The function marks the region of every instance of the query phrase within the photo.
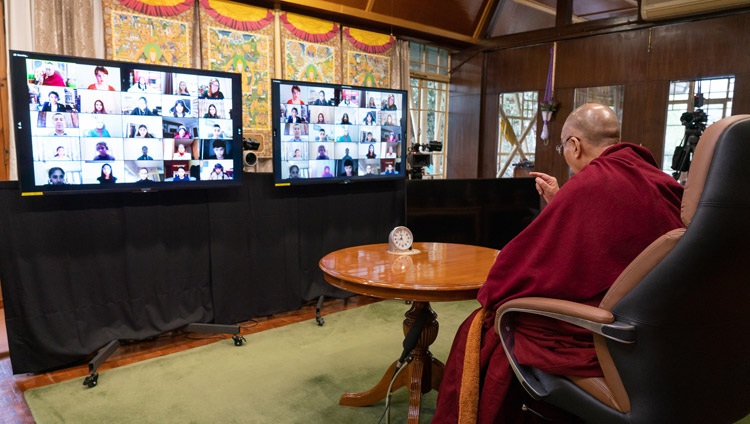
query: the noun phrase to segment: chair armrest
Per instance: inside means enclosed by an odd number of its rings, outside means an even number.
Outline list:
[[[502,336],[500,325],[505,314],[514,312],[527,313],[544,316],[569,323],[591,331],[613,340],[623,343],[631,343],[635,342],[634,326],[616,323],[613,315],[610,311],[596,307],[566,300],[536,297],[526,297],[511,300],[501,305],[496,312],[495,327],[498,334]]]
[[[538,400],[546,397],[549,391],[545,384],[535,370],[519,364],[514,354],[514,341],[512,328],[504,323],[504,318],[511,313],[528,313],[544,316],[566,322],[589,330],[595,333],[622,343],[635,343],[635,332],[633,326],[617,323],[613,315],[610,311],[596,307],[564,300],[536,297],[527,297],[514,299],[504,303],[497,310],[495,320],[495,330],[498,334],[513,371],[524,388],[532,397]]]

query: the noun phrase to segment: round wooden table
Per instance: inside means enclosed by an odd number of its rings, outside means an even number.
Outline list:
[[[413,359],[394,381],[392,390],[405,386],[409,386],[410,394],[408,423],[419,423],[421,395],[439,387],[445,365],[431,355],[429,347],[436,339],[438,331],[437,315],[431,308],[429,302],[466,300],[475,298],[499,252],[493,249],[469,245],[442,243],[413,243],[414,253],[401,255],[388,253],[388,244],[375,244],[346,248],[328,254],[319,261],[319,265],[329,283],[339,288],[359,294],[386,299],[397,299],[412,301],[411,308],[406,312],[403,328],[405,336],[422,313],[428,316],[416,345],[411,354]],[[340,400],[340,405],[355,406],[371,405],[385,398],[397,365],[395,360],[376,386],[363,393],[345,393]]]

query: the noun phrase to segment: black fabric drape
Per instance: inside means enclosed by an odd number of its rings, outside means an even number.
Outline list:
[[[404,181],[359,182],[355,184],[317,185],[290,187],[274,187],[272,174],[248,174],[246,183],[235,199],[211,202],[211,226],[212,286],[216,322],[225,323],[238,322],[257,316],[296,309],[322,295],[339,298],[351,296],[349,292],[337,289],[326,282],[318,266],[318,261],[329,252],[354,245],[386,242],[390,229],[402,221],[404,216]]]
[[[292,310],[321,296],[344,298],[352,294],[327,284],[317,264],[329,252],[354,245],[385,243],[393,226],[408,224],[419,241],[440,241],[502,246],[538,214],[538,198],[532,180],[380,181],[347,184],[274,187],[272,174],[245,174],[242,186],[217,190],[182,190],[151,193],[122,193],[21,197],[16,183],[0,182],[0,271],[13,373],[34,373],[84,362],[112,340],[141,340],[196,322],[230,324],[273,313]],[[460,225],[468,210],[471,214],[466,227]]]
[[[242,189],[234,193],[234,198],[213,199],[211,203],[211,252],[213,299],[216,313],[215,320],[221,323],[234,323],[250,318],[299,308],[301,304],[299,289],[299,268],[297,260],[298,236],[296,199],[279,192],[286,189],[274,187],[271,174],[247,174]]]
[[[22,198],[14,184],[4,184],[0,189],[0,267],[11,360],[14,373],[36,372],[60,367],[84,360],[111,340],[147,338],[191,322],[211,321],[213,317],[210,295],[209,230],[207,205],[201,192],[175,192],[151,193],[148,197],[131,193]]]
[[[39,198],[21,198],[16,183],[0,183],[0,269],[13,373],[39,372],[84,362],[111,340],[144,339],[195,322],[234,323],[254,317],[295,309],[318,296],[344,297],[352,295],[326,283],[318,266],[319,259],[330,251],[354,245],[387,242],[388,232],[404,218],[404,181],[384,181],[353,184],[294,187],[274,187],[271,174],[247,174],[241,187],[217,191],[185,190],[150,193],[132,193],[64,195]]]
[[[305,187],[297,193],[299,213],[299,264],[301,275],[301,294],[304,300],[313,300],[322,295],[341,298],[351,296],[351,293],[335,288],[325,281],[318,265],[320,258],[333,251],[352,246],[388,242],[388,236],[392,228],[397,225],[403,225],[405,217],[405,181],[378,181],[344,185],[337,188],[335,192],[331,190],[323,191],[321,186]]]

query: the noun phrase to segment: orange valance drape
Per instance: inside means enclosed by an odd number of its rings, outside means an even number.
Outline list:
[[[386,52],[392,48],[395,42],[395,38],[390,35],[380,34],[367,31],[353,29],[347,27],[342,30],[345,39],[353,46],[362,51],[374,54],[381,54]]]
[[[319,20],[312,18],[303,17],[300,15],[292,15],[285,13],[280,13],[280,20],[283,26],[295,36],[305,41],[315,43],[324,43],[336,37],[339,33],[339,27],[336,23]]]
[[[161,17],[178,15],[192,8],[195,3],[195,0],[119,0],[122,5],[143,14],[151,16],[157,16]]]
[[[200,5],[207,14],[221,24],[239,31],[258,31],[270,25],[274,22],[274,16],[272,11],[268,9],[250,8],[245,5],[219,0],[200,0]]]

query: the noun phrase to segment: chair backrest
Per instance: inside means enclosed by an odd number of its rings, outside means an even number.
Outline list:
[[[619,404],[631,414],[632,422],[734,422],[750,413],[750,320],[745,311],[750,305],[750,268],[742,262],[750,256],[750,183],[744,179],[745,168],[750,165],[750,115],[740,115],[723,119],[707,128],[696,147],[682,203],[682,218],[688,229],[670,232],[653,244],[625,270],[604,299],[601,306],[612,311],[618,321],[635,326],[637,341],[629,346],[597,338],[597,349],[607,382]]]

